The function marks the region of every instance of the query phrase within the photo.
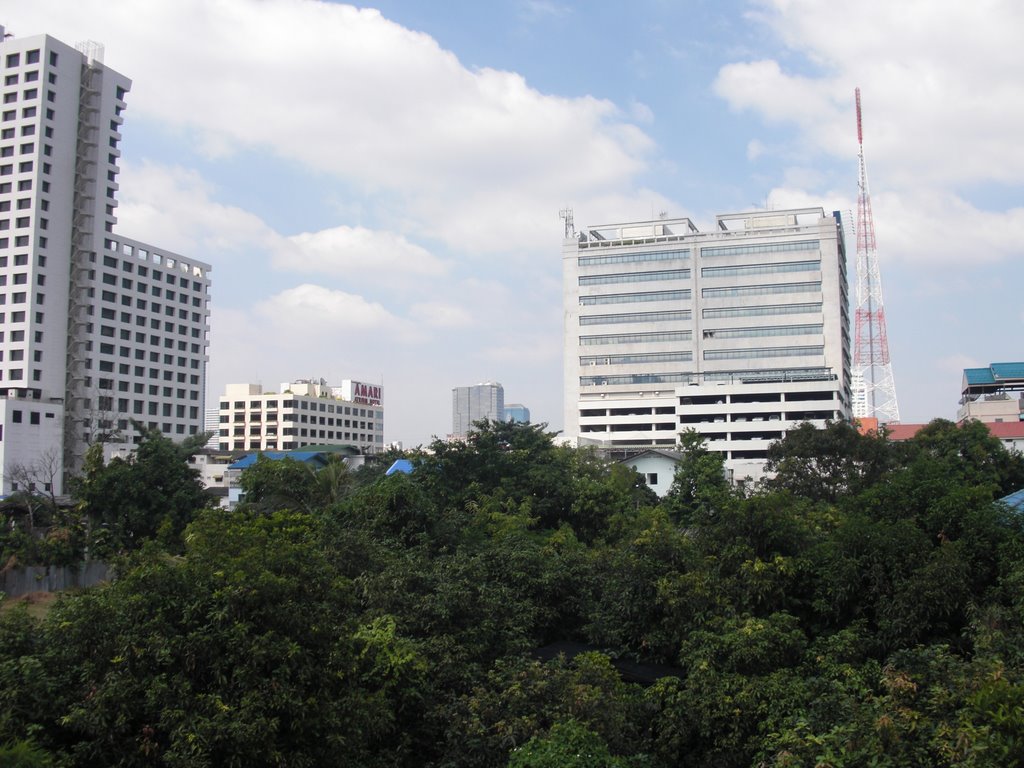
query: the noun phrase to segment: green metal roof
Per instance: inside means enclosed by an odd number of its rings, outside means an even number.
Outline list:
[[[1024,362],[1011,362],[1007,363],[992,363],[990,367],[994,376],[997,380],[1002,379],[1024,379]]]
[[[964,369],[964,378],[967,384],[973,385],[980,384],[991,384],[995,383],[991,368],[973,368],[971,369]]]
[[[983,394],[1001,390],[1019,390],[1024,389],[1024,362],[1003,362],[1001,363],[992,363],[983,368],[967,368],[963,370],[963,379],[962,390],[965,396]]]

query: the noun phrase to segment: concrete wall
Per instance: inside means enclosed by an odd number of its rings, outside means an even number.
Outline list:
[[[75,566],[31,566],[0,571],[0,590],[8,597],[16,597],[33,592],[50,592],[78,588],[90,587],[113,578],[113,569],[104,562],[92,561]]]

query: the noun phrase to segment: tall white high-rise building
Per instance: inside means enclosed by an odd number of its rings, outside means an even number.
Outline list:
[[[471,430],[474,422],[482,420],[501,421],[505,420],[504,401],[504,391],[501,383],[485,382],[471,386],[453,388],[452,415],[452,437],[463,437]]]
[[[73,48],[49,36],[5,37],[0,26],[0,70],[3,80],[0,126],[0,450],[0,493],[10,493],[27,469],[48,467],[55,483],[79,470],[87,446],[97,440],[137,440],[132,420],[177,440],[203,430],[209,311],[209,265],[115,234],[122,115],[131,81],[102,63],[102,47],[92,42]]]
[[[700,232],[688,218],[591,227],[579,233],[569,231],[563,246],[564,304],[564,429],[566,435],[619,452],[675,445],[682,430],[699,431],[737,474],[757,474],[769,443],[803,420],[822,425],[829,419],[849,419],[851,403],[849,315],[845,247],[838,215],[828,216],[819,208],[782,211],[761,211],[718,216],[714,232]]]

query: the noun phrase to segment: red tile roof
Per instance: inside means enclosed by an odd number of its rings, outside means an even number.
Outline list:
[[[1015,422],[993,422],[987,423],[989,430],[992,435],[1001,439],[1024,438],[1024,422],[1019,421]]]
[[[920,424],[886,424],[885,427],[888,439],[895,441],[902,441],[911,439],[923,428],[928,425]]]
[[[1019,438],[1024,438],[1024,422],[984,422],[993,436],[1003,440]],[[927,424],[886,424],[887,438],[894,441],[904,441],[912,438]]]

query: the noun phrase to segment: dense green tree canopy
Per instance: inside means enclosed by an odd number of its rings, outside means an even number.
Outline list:
[[[659,501],[632,470],[556,444],[542,426],[482,423],[465,443],[437,443],[411,455],[416,469],[408,476],[259,461],[244,478],[248,500],[234,512],[205,509],[178,449],[153,438],[133,461],[91,466],[81,492],[83,507],[130,555],[110,585],[63,597],[43,619],[15,609],[0,614],[0,752],[34,765],[277,766],[608,766],[625,767],[1002,766],[1024,762],[1024,526],[1019,516],[993,502],[1024,479],[1022,460],[974,426],[936,422],[902,445],[837,423],[820,432],[803,426],[770,450],[775,475],[761,486],[736,493],[725,480],[720,457],[686,434],[673,490]],[[550,644],[577,650],[550,658]]]
[[[144,432],[135,452],[127,458],[116,457],[104,465],[102,443],[91,446],[86,457],[85,475],[73,490],[82,511],[97,530],[95,555],[102,556],[119,551],[137,548],[142,542],[160,537],[167,546],[176,546],[185,527],[209,500],[195,472],[186,461],[203,443],[206,436],[201,435],[178,444],[152,430]]]

